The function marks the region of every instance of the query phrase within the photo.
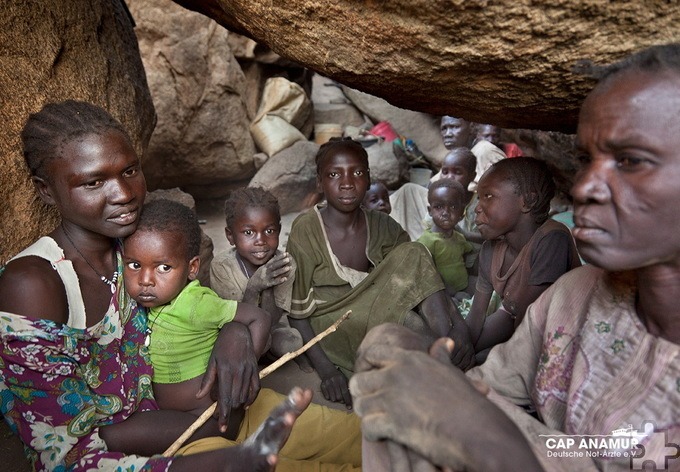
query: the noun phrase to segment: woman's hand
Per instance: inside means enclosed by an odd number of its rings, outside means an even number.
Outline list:
[[[170,467],[170,472],[194,472],[198,470],[205,472],[219,471],[226,472],[239,472],[244,470],[262,472],[272,472],[276,467],[279,452],[287,440],[294,424],[297,419],[311,402],[312,392],[295,387],[290,393],[285,401],[275,408],[260,427],[240,445],[215,450],[198,454],[192,454],[176,456]]]
[[[362,417],[362,430],[367,440],[374,441],[387,439],[401,443],[436,464],[462,470],[495,470],[506,461],[509,466],[503,470],[541,470],[531,450],[518,429],[496,406],[482,395],[460,370],[445,361],[453,347],[450,340],[439,340],[430,348],[431,353],[403,349],[396,346],[383,343],[361,346],[361,361],[364,366],[371,366],[371,370],[355,373],[350,382],[355,411]]]
[[[201,398],[210,393],[218,404],[218,424],[221,431],[225,433],[229,418],[231,409],[249,405],[254,401],[260,389],[258,361],[254,351],[251,337],[247,327],[237,322],[232,322],[226,324],[221,330],[210,357],[206,372],[203,377],[197,398]],[[217,395],[215,395],[215,380],[217,380]]]
[[[429,337],[418,333],[401,325],[394,323],[385,323],[375,327],[368,331],[357,351],[354,372],[360,372],[372,369],[374,366],[368,362],[363,352],[369,347],[377,345],[381,345],[398,347],[407,350],[413,350],[427,352],[433,342]]]

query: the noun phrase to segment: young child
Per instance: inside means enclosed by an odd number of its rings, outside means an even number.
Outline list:
[[[476,208],[476,222],[481,235],[486,239],[479,254],[479,275],[470,315],[465,319],[469,324],[475,345],[478,363],[482,362],[491,347],[508,339],[522,320],[527,307],[544,291],[564,273],[580,265],[579,256],[569,229],[564,225],[549,218],[550,203],[556,188],[546,163],[526,156],[512,159],[506,159],[493,164],[480,180],[478,188],[479,202]],[[490,316],[485,316],[493,291],[500,295],[503,305]]]
[[[367,153],[360,144],[350,139],[332,139],[321,147],[317,155],[317,184],[328,202],[323,208],[316,207],[298,217],[292,225],[287,248],[298,264],[291,305],[291,326],[299,329],[305,342],[329,326],[349,309],[353,313],[333,334],[308,351],[311,362],[321,379],[321,391],[327,399],[351,405],[351,397],[347,388],[347,378],[353,370],[356,350],[368,329],[384,322],[396,322],[426,333],[434,338],[446,335],[458,337],[457,346],[461,351],[454,355],[453,361],[465,368],[470,361],[466,327],[453,303],[444,290],[444,285],[424,245],[409,242],[407,233],[388,214],[360,208],[370,182]]]
[[[460,220],[462,220],[465,207],[468,199],[467,191],[458,181],[446,178],[438,180],[430,185],[428,192],[428,213],[432,218],[433,223],[431,228],[427,229],[417,241],[426,246],[429,251],[450,295],[458,300],[470,298],[468,286],[468,273],[466,268],[464,255],[473,251],[473,246],[455,229]]]
[[[260,306],[271,316],[271,344],[269,352],[276,358],[302,347],[302,339],[298,331],[290,327],[286,314],[290,309],[291,291],[295,275],[296,263],[290,255],[278,250],[281,227],[278,201],[270,192],[258,187],[248,187],[233,191],[225,203],[225,213],[226,221],[225,234],[233,248],[216,256],[211,263],[210,272],[211,288],[222,298],[240,301]],[[302,370],[309,372],[313,370],[304,354],[295,359]]]
[[[126,289],[132,298],[149,310],[147,327],[149,335],[148,349],[154,369],[153,382],[154,394],[160,408],[190,412],[198,416],[213,403],[209,398],[197,399],[195,394],[208,364],[209,355],[220,327],[231,320],[248,325],[256,355],[261,355],[265,350],[269,334],[270,316],[262,310],[251,305],[221,298],[212,290],[201,286],[196,277],[200,262],[198,255],[200,239],[200,228],[195,213],[184,205],[167,200],[157,200],[144,205],[136,231],[124,240],[124,274]],[[308,420],[294,428],[286,446],[281,452],[282,459],[305,460],[310,463],[350,464],[357,468],[360,463],[360,433],[355,416],[316,405],[306,411]],[[239,443],[262,422],[272,407],[281,402],[282,396],[268,389],[262,389],[248,408],[232,412],[225,437]],[[322,420],[329,434],[324,434],[314,424]]]
[[[383,212],[389,215],[391,212],[391,207],[388,189],[383,181],[375,180],[370,185],[363,200],[362,206],[365,208]]]
[[[459,182],[465,190],[465,206],[462,218],[458,225],[457,230],[463,234],[469,242],[482,244],[483,239],[477,230],[474,222],[475,216],[475,208],[478,202],[477,193],[469,189],[470,184],[475,181],[477,161],[475,156],[468,148],[462,147],[458,147],[453,149],[446,155],[440,170],[441,179],[450,179]],[[475,255],[478,251],[479,247],[473,244],[476,248]]]
[[[198,415],[213,403],[208,397],[198,401],[195,397],[220,327],[229,322],[236,321],[248,326],[257,357],[264,352],[269,340],[270,319],[265,312],[250,305],[223,299],[209,288],[201,286],[196,278],[200,264],[200,227],[193,211],[182,204],[168,200],[161,199],[145,204],[137,230],[124,241],[124,275],[127,292],[138,304],[148,309],[147,342],[154,370],[153,380],[155,397],[161,409],[178,409]]]

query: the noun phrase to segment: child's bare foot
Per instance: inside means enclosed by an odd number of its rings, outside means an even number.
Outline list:
[[[276,456],[285,443],[289,436],[292,428],[295,421],[311,402],[312,396],[312,391],[308,389],[302,389],[298,387],[294,387],[289,394],[286,400],[273,410],[265,422],[259,427],[257,431],[247,438],[242,447],[246,449],[250,449],[259,455],[266,456],[269,463],[273,465],[276,461]]]

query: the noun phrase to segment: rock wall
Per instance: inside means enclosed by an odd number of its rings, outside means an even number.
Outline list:
[[[224,196],[227,192],[220,189],[229,181],[248,179],[255,173],[253,158],[255,148],[248,127],[250,123],[245,97],[246,91],[245,77],[229,46],[229,32],[207,17],[187,10],[168,0],[129,0],[129,6],[137,25],[135,29],[158,119],[158,123],[149,143],[144,169],[150,189],[182,187],[190,192],[195,198]]]
[[[281,214],[286,214],[292,212],[297,212],[310,207],[318,201],[320,197],[316,190],[316,173],[315,156],[319,148],[317,144],[307,141],[298,141],[282,151],[269,158],[248,184],[252,187],[261,187],[271,192],[278,200]]]
[[[500,0],[496,1],[428,0],[361,1],[349,0],[289,0],[281,3],[244,0],[174,0],[179,3],[208,15],[232,31],[244,34],[269,47],[282,56],[291,59],[341,83],[382,98],[399,107],[438,115],[449,114],[477,122],[496,124],[500,127],[573,131],[579,105],[594,82],[572,73],[572,68],[585,58],[607,64],[645,46],[680,40],[680,3],[663,0],[636,1],[576,0]]]
[[[40,110],[44,103],[72,98],[90,101],[107,109],[127,127],[138,153],[143,154],[154,124],[155,116],[130,18],[120,0],[35,0],[16,2],[4,2],[0,14],[0,130],[0,156],[1,161],[0,186],[0,264],[38,237],[51,231],[58,221],[57,215],[37,199],[23,160],[20,132],[29,114]]]
[[[440,125],[441,117],[398,108],[381,99],[347,87],[343,87],[344,92],[356,107],[364,113],[375,123],[387,120],[398,134],[402,134],[414,141],[418,147],[433,165],[437,167],[441,165],[447,153],[442,141]]]

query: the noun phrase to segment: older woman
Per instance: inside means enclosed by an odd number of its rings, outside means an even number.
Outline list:
[[[573,187],[575,228],[573,233],[582,257],[591,264],[565,274],[532,305],[512,339],[492,351],[486,364],[468,372],[478,390],[458,371],[433,357],[448,346],[440,340],[429,349],[434,356],[412,351],[429,347],[391,326],[379,327],[364,340],[357,373],[350,384],[366,439],[397,441],[435,465],[472,470],[625,470],[640,468],[643,462],[656,465],[656,470],[680,470],[680,314],[676,311],[680,293],[680,209],[680,133],[676,132],[680,109],[680,44],[650,48],[604,70],[601,81],[582,105],[578,127],[578,146],[582,165]],[[389,451],[401,450],[390,441],[388,449],[370,441],[366,458],[374,471],[389,461]],[[515,405],[536,407],[538,421]]]

